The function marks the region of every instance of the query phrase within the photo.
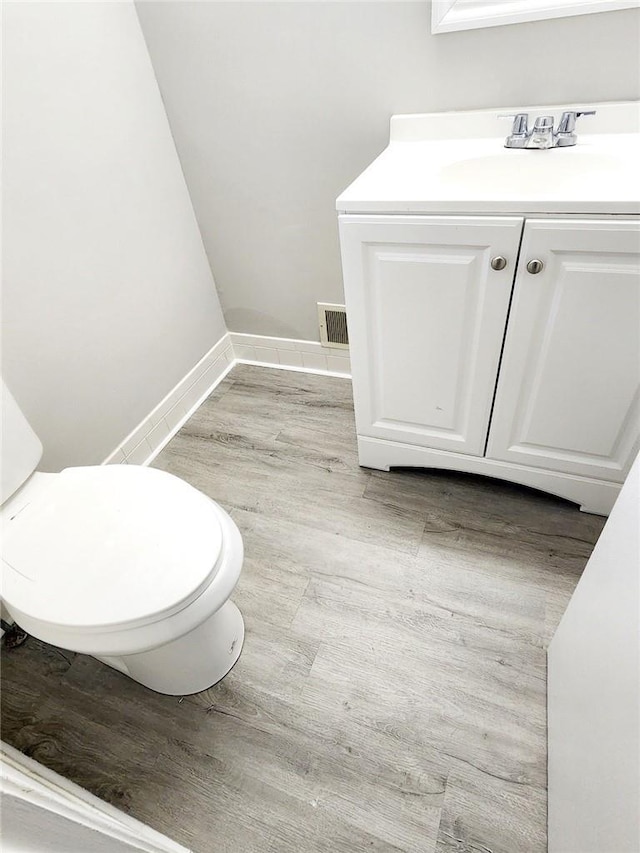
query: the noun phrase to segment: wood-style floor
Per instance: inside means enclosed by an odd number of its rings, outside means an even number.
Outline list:
[[[24,647],[3,654],[2,738],[9,743],[199,853],[355,853],[359,851],[430,853],[542,853],[546,848],[546,789],[545,650],[604,522],[562,501],[505,483],[440,472],[374,472],[357,467],[350,382],[342,379],[238,365],[154,463],[186,479],[229,510],[243,534],[247,559],[234,598],[244,614],[247,632],[240,662],[222,682],[204,693],[178,699],[153,693],[89,657],[58,650],[31,638]]]

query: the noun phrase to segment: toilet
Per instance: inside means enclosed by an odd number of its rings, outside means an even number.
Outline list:
[[[131,465],[72,467],[55,474],[36,472],[43,446],[3,382],[2,387],[2,603],[23,630],[52,645],[91,655],[158,693],[184,695],[204,690],[224,677],[239,658],[245,636],[242,614],[230,598],[238,580],[243,562],[243,543],[236,524],[219,505],[181,479],[161,470]]]

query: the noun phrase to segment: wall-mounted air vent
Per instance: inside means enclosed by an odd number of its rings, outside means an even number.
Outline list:
[[[329,347],[335,347],[348,348],[349,344],[347,326],[346,309],[344,305],[331,304],[325,303],[318,303],[318,310],[321,345]]]

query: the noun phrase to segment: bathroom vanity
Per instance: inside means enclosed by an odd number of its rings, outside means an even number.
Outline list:
[[[598,104],[588,107],[597,114],[584,119],[576,147],[541,150],[510,150],[503,147],[505,132],[494,111],[392,117],[389,148],[337,199],[360,462],[363,466],[387,470],[392,466],[440,467],[489,475],[536,487],[579,503],[584,511],[608,514],[640,446],[640,176],[635,161],[640,142],[637,104]],[[569,107],[525,108],[527,112],[558,114]]]

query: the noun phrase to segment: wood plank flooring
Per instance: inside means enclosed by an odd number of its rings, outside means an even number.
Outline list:
[[[225,680],[204,693],[178,699],[153,693],[93,659],[53,648],[31,638],[23,648],[3,653],[2,737],[14,746],[199,853],[355,853],[359,851],[422,853],[541,853],[546,850],[546,648],[604,522],[552,497],[496,481],[442,472],[375,472],[358,468],[350,385],[348,380],[238,365],[155,461],[156,466],[182,477],[221,503],[236,520],[245,541],[246,561],[234,598],[244,614],[247,632],[243,654]]]

